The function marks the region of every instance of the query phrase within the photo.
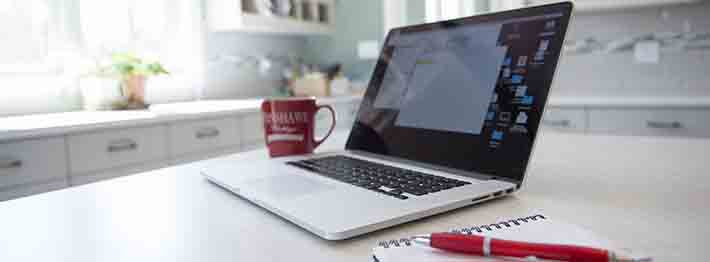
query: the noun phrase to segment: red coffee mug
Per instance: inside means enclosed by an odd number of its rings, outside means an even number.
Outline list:
[[[268,99],[263,101],[261,106],[264,123],[265,140],[271,157],[304,154],[309,154],[324,141],[329,137],[336,125],[335,112],[333,108],[327,105],[317,106],[315,98],[287,98],[285,99]],[[318,111],[323,108],[327,109],[331,112],[332,122],[330,129],[325,136],[320,140],[316,140],[314,135],[315,127],[315,116]]]

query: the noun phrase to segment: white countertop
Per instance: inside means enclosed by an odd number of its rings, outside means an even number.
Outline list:
[[[710,140],[675,138],[627,137],[565,134],[542,131],[528,174],[527,185],[517,195],[409,223],[344,241],[326,241],[206,181],[198,172],[203,166],[225,161],[244,161],[266,157],[266,152],[261,150],[213,159],[0,203],[0,261],[61,261],[84,262],[105,261],[207,261],[211,262],[256,261],[370,261],[371,248],[379,241],[491,222],[540,213],[548,217],[575,223],[615,242],[619,246],[650,254],[658,262],[703,261],[707,259],[707,244],[710,240],[710,210],[706,204],[710,196],[707,156]],[[346,135],[341,133],[326,142],[324,150],[342,147]]]
[[[4,141],[42,137],[97,130],[107,128],[129,127],[150,124],[156,124],[174,121],[200,119],[235,114],[259,112],[262,99],[243,99],[239,100],[213,100],[154,105],[147,110],[119,111],[83,111],[47,114],[8,117],[0,118],[0,142]],[[337,97],[318,98],[318,103],[328,104],[352,101],[362,97],[358,95]]]

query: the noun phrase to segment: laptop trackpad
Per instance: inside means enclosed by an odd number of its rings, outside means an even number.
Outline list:
[[[328,191],[334,189],[334,187],[320,182],[316,180],[310,179],[295,175],[280,175],[251,180],[245,182],[242,188],[254,192],[259,192],[259,194],[265,194],[271,197],[278,198],[291,198]]]

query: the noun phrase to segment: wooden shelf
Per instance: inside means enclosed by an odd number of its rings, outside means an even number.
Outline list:
[[[257,15],[259,14],[252,14],[244,13],[242,16],[243,29],[246,31],[254,31],[268,33],[302,34],[327,34],[331,33],[332,29],[331,25],[314,22],[307,22],[291,18]]]

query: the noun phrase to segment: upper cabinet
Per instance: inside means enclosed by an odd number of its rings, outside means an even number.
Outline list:
[[[230,31],[239,31],[269,33],[311,35],[316,34],[330,34],[334,26],[334,20],[335,0],[206,0],[207,11],[206,15],[209,28],[211,32]]]
[[[636,8],[664,5],[679,4],[700,2],[702,0],[571,0],[575,5],[575,10],[580,12],[589,11],[595,11],[619,9]],[[502,2],[509,1],[518,2],[520,6],[528,6],[546,4],[558,2],[564,2],[560,0],[505,0]],[[497,2],[501,1],[495,0]]]

